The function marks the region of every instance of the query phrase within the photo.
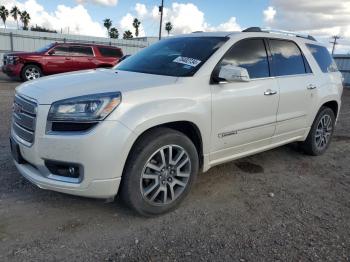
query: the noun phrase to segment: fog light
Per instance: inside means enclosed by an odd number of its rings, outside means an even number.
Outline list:
[[[81,174],[80,169],[81,169],[77,164],[65,163],[53,161],[45,161],[45,164],[48,169],[53,175],[71,178],[79,178]]]

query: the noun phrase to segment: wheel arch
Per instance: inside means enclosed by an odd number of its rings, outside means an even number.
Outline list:
[[[335,100],[330,100],[330,101],[323,103],[321,107],[320,108],[324,107],[328,107],[328,108],[332,109],[333,112],[336,118],[337,118],[339,110],[339,105],[337,101]]]
[[[194,123],[190,121],[184,120],[179,121],[166,122],[153,126],[147,128],[141,132],[139,134],[133,143],[128,154],[127,160],[125,161],[128,161],[129,157],[135,146],[145,135],[154,130],[160,128],[169,128],[180,132],[187,136],[192,142],[195,146],[196,147],[199,159],[200,168],[202,168],[204,163],[203,144],[203,139],[202,134],[198,126]]]

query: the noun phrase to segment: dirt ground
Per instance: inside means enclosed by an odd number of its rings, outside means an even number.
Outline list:
[[[0,75],[0,261],[183,261],[350,261],[350,89],[344,90],[342,110],[333,141],[327,153],[319,158],[303,155],[293,144],[213,168],[207,173],[200,175],[190,195],[176,211],[160,217],[148,219],[137,216],[118,201],[109,204],[99,200],[80,198],[39,189],[22,178],[15,168],[10,156],[8,139],[11,106],[15,87],[20,83],[8,81],[5,77]]]

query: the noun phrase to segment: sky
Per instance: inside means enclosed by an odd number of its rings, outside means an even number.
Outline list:
[[[173,25],[172,35],[197,31],[237,31],[252,26],[302,32],[314,36],[330,48],[331,35],[341,35],[336,53],[350,53],[350,0],[256,0],[186,0],[164,0],[165,5],[164,16],[164,23],[171,21]],[[113,25],[118,29],[121,35],[126,30],[135,31],[131,23],[136,16],[141,22],[140,36],[157,36],[159,28],[159,17],[158,6],[162,0],[0,0],[0,5],[4,5],[9,9],[16,4],[22,10],[29,12],[31,16],[31,25],[38,25],[66,33],[88,35],[105,37],[107,33],[103,25],[103,20],[108,17],[113,21]],[[7,23],[8,28],[16,28],[16,22],[9,16]],[[1,22],[0,27],[5,27]]]

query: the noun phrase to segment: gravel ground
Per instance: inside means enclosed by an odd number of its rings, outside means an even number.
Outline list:
[[[176,211],[157,218],[146,219],[137,216],[125,207],[118,200],[114,203],[106,203],[100,200],[87,199],[41,190],[23,179],[16,170],[10,156],[8,143],[10,112],[14,89],[20,83],[8,81],[4,76],[0,76],[0,261],[185,261],[350,261],[350,89],[344,90],[342,111],[333,141],[327,153],[320,157],[312,157],[301,154],[293,144],[213,168],[207,173],[200,175],[190,195]]]

